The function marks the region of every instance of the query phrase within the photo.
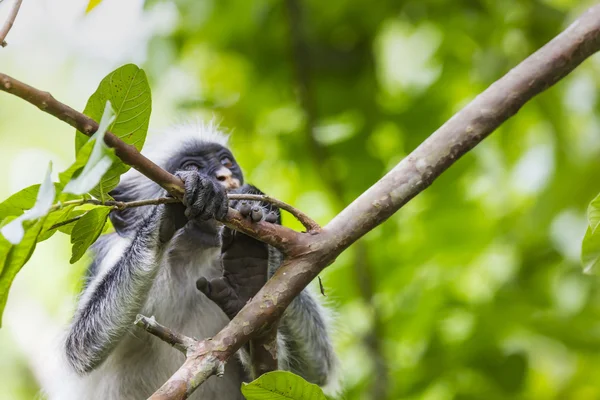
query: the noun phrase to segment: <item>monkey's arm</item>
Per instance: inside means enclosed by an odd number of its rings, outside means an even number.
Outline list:
[[[102,363],[126,332],[131,327],[136,315],[140,311],[158,269],[160,252],[159,239],[159,226],[164,206],[157,206],[138,227],[131,239],[122,238],[115,233],[104,236],[95,245],[96,257],[90,269],[91,276],[83,292],[75,315],[66,338],[65,347],[67,358],[74,369],[81,374],[89,372]]]
[[[280,320],[278,335],[278,360],[280,368],[290,370],[319,385],[325,385],[332,381],[336,360],[327,328],[326,309],[320,305],[306,288],[289,306]],[[223,276],[213,279],[200,278],[197,282],[197,288],[217,304],[230,318],[234,317],[241,309],[258,291],[282,263],[282,255],[278,250],[246,235],[225,228],[223,232],[223,238],[221,262],[223,269]],[[264,219],[273,223],[281,223],[278,209],[269,204],[233,202],[229,204],[240,211],[243,216],[254,221]],[[243,193],[263,194],[260,190],[250,185],[246,185],[237,191]],[[242,360],[245,364],[249,363],[247,355],[242,353]]]

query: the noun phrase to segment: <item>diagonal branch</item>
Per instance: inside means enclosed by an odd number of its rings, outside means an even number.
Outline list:
[[[13,25],[19,11],[22,1],[23,0],[15,0],[13,7],[10,12],[8,18],[5,23],[0,30],[0,46],[5,47],[7,46],[7,42],[5,40],[6,37]]]
[[[515,113],[529,100],[563,78],[588,57],[600,49],[600,4],[589,10],[548,44],[528,58],[487,89],[445,124],[386,175],[333,219],[321,232],[310,237],[304,244],[304,252],[299,251],[297,256],[289,258],[252,300],[237,314],[235,318],[212,339],[203,341],[208,348],[194,360],[190,358],[150,399],[186,399],[205,378],[204,374],[193,371],[209,371],[214,363],[215,358],[221,361],[227,360],[245,343],[261,332],[259,328],[277,320],[292,300],[328,265],[344,250],[367,232],[383,222],[411,199],[430,185],[433,180]]]

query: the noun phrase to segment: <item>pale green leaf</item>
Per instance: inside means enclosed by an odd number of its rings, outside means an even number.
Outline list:
[[[593,232],[595,232],[597,227],[600,223],[600,193],[591,201],[588,207],[588,218],[589,224]]]
[[[38,219],[47,215],[54,201],[56,194],[55,186],[51,179],[52,164],[50,164],[46,174],[46,176],[37,193],[36,201],[33,207],[19,216],[8,224],[2,227],[0,233],[11,243],[15,245],[20,243],[25,233],[23,225],[24,221],[32,221]]]
[[[600,231],[592,232],[592,228],[588,227],[582,243],[582,252],[581,256],[584,273],[597,275],[600,271]]]
[[[73,228],[71,233],[72,255],[69,263],[73,263],[80,259],[85,253],[88,248],[97,240],[103,229],[107,218],[112,208],[101,206],[92,209],[85,214],[77,222]]]
[[[75,178],[69,181],[65,187],[63,192],[81,195],[90,192],[95,186],[99,184],[105,174],[113,163],[114,155],[114,150],[111,150],[104,142],[104,136],[110,123],[115,120],[115,115],[111,105],[110,101],[106,101],[105,108],[97,132],[92,136],[93,144],[89,157],[80,174]],[[78,164],[82,161],[78,158],[74,165]],[[73,168],[73,166],[64,172],[65,174]],[[84,155],[89,151],[85,150]]]
[[[287,371],[274,371],[262,375],[257,379],[247,384],[243,383],[242,392],[247,400],[327,400],[322,390],[319,386],[310,383],[299,376]]]
[[[23,214],[24,210],[30,209],[34,206],[40,186],[40,184],[36,184],[28,187],[14,194],[0,204],[0,220],[2,220],[8,216],[17,216]]]
[[[35,248],[38,236],[44,223],[43,219],[33,223],[25,221],[25,233],[20,243],[16,245],[12,245],[2,238],[0,238],[0,262],[2,265],[0,276],[0,327],[1,325],[1,319],[7,300],[10,287],[16,275],[31,256]]]

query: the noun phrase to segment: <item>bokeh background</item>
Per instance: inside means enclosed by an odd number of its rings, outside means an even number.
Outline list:
[[[65,0],[26,0],[8,40],[9,46],[0,50],[0,71],[51,93],[60,100],[80,110],[103,76],[124,63],[135,62],[147,71],[153,91],[152,132],[187,118],[214,118],[232,134],[233,149],[249,181],[278,198],[295,205],[324,224],[387,171],[472,98],[567,26],[592,3],[570,0],[328,0],[147,0],[107,0],[86,16],[84,3]],[[598,277],[582,275],[579,258],[587,204],[600,190],[600,57],[587,60],[574,73],[530,103],[399,212],[344,253],[322,275],[328,301],[337,312],[335,342],[341,361],[342,399],[600,399],[600,289]],[[14,282],[0,335],[0,400],[35,399],[39,390],[35,377],[44,366],[38,359],[52,334],[69,319],[86,262],[70,265],[68,237],[57,235],[42,244]],[[58,172],[74,160],[74,130],[13,96],[0,94],[0,198],[41,180],[50,159]],[[13,2],[0,2],[0,21],[4,21]],[[300,228],[290,217],[284,223]]]

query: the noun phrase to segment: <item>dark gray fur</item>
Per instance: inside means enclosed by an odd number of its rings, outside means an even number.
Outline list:
[[[213,336],[230,321],[220,308],[195,288],[195,282],[200,277],[214,278],[221,275],[220,256],[220,227],[213,221],[182,221],[172,221],[166,205],[130,209],[110,215],[117,232],[102,236],[93,247],[94,258],[74,317],[64,342],[67,365],[77,373],[66,381],[60,393],[49,393],[54,400],[83,399],[133,400],[147,398],[179,368],[184,360],[184,355],[132,324],[137,313],[144,314],[183,334],[201,339]],[[292,303],[282,318],[278,337],[281,368],[291,370],[320,385],[332,384],[334,380],[335,357],[327,330],[326,311],[306,289]],[[243,399],[240,392],[241,383],[250,377],[238,359],[230,359],[223,378],[212,377],[197,389],[190,399]],[[195,129],[195,134],[177,138],[179,144],[170,143],[158,163],[172,171],[180,154],[204,148],[208,145],[202,135],[219,139],[218,132],[210,125]],[[164,190],[135,171],[129,171],[115,192],[117,198],[129,200],[156,198],[165,194]],[[280,252],[270,248],[270,275],[281,263]]]

